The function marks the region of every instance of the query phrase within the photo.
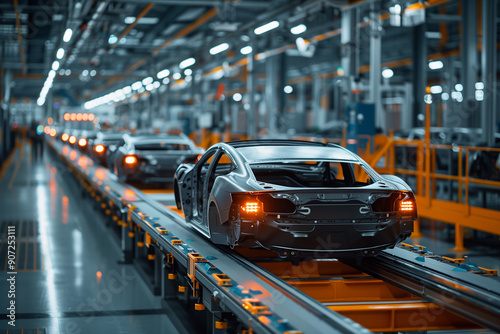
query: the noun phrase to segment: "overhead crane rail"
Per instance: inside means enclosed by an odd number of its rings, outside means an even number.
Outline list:
[[[103,210],[120,229],[120,239],[124,262],[131,262],[140,249],[146,260],[154,262],[151,286],[153,291],[162,295],[189,294],[194,310],[211,312],[214,333],[223,333],[231,322],[238,321],[245,328],[244,332],[275,333],[370,333],[368,329],[339,313],[349,314],[349,305],[337,305],[321,302],[303,291],[299,286],[273,272],[264,262],[277,260],[264,257],[250,259],[229,249],[217,247],[188,227],[181,216],[133,187],[119,182],[115,175],[101,167],[95,166],[89,158],[59,142],[52,141],[48,144],[70,168],[84,188],[97,202],[97,207]],[[382,252],[378,257],[365,259],[358,263],[348,263],[364,273],[388,282],[413,294],[402,308],[446,310],[461,314],[467,321],[448,312],[446,324],[436,325],[438,329],[479,328],[476,323],[491,329],[500,330],[499,324],[494,321],[500,317],[500,283],[495,272],[480,267],[464,266],[453,259],[437,257],[421,248],[406,246]],[[396,330],[407,327],[398,327],[393,318],[393,325],[380,328]],[[177,282],[177,288],[172,292],[172,281]],[[429,304],[416,296],[434,302]],[[385,306],[391,302],[384,301]]]

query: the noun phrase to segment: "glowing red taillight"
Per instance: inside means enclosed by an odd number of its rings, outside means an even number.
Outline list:
[[[252,201],[253,202],[246,202],[241,206],[241,210],[247,213],[256,213],[260,212],[261,208],[260,204],[261,203]]]
[[[414,209],[414,202],[410,200],[400,201],[400,211],[413,211]]]
[[[137,158],[134,156],[126,156],[124,160],[125,164],[129,165],[133,165],[137,163]]]
[[[95,152],[99,153],[103,153],[105,149],[105,147],[101,144],[97,145],[96,145],[94,149],[95,151]]]

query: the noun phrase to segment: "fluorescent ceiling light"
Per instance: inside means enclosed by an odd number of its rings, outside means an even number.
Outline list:
[[[237,102],[241,101],[242,99],[242,95],[239,93],[235,93],[233,96],[233,100]]]
[[[475,88],[478,90],[480,90],[484,89],[484,83],[482,82],[476,82],[475,84]]]
[[[131,86],[133,90],[138,90],[141,86],[142,88],[142,82],[140,81],[136,81],[138,82],[133,83]]]
[[[289,94],[293,92],[293,87],[289,85],[286,85],[284,88],[284,92],[287,94]]]
[[[60,63],[58,61],[54,61],[52,64],[52,69],[55,71],[59,69]]]
[[[153,86],[155,89],[160,87],[161,83],[159,81],[155,81],[153,84]]]
[[[246,46],[240,49],[240,53],[244,55],[250,54],[252,51],[253,50],[251,46]]]
[[[56,54],[56,58],[58,59],[62,59],[64,57],[65,51],[63,48],[59,48]]]
[[[72,34],[73,33],[72,29],[68,28],[65,32],[63,36],[63,41],[65,42],[69,42],[71,40]]]
[[[181,78],[181,74],[177,72],[178,73],[174,73],[173,75],[173,79],[175,80],[179,80]]]
[[[307,29],[307,27],[303,24],[301,24],[291,28],[290,31],[292,34],[297,35],[302,33],[306,31]]]
[[[159,22],[159,18],[155,17],[141,17],[137,22],[137,24],[150,24],[148,25],[156,24]],[[130,17],[126,17],[124,21],[125,24],[131,24],[135,22],[136,18],[137,17],[128,16]]]
[[[151,77],[146,77],[148,78],[144,78],[142,81],[142,85],[146,86],[147,85],[152,83],[153,82],[153,78]]]
[[[56,74],[56,71],[55,70],[51,70],[50,72],[49,70],[48,77],[49,78],[54,78]]]
[[[192,75],[193,71],[191,69],[187,69],[184,71],[184,75],[187,76],[188,76]]]
[[[154,87],[152,83],[145,86],[146,90],[150,91],[154,89]]]
[[[110,44],[114,44],[118,41],[118,37],[114,35],[110,35],[109,40],[108,38],[108,43]]]
[[[430,92],[433,94],[438,94],[442,93],[442,87],[439,85],[434,85],[436,86],[431,86],[430,88]]]
[[[264,33],[279,27],[279,22],[277,21],[272,21],[259,27],[254,30],[254,32],[256,35],[260,35]]]
[[[196,61],[195,58],[191,58],[193,57],[186,59],[182,61],[179,65],[180,70],[181,69],[184,69],[195,64]]]
[[[124,94],[128,94],[131,93],[132,89],[132,88],[131,86],[127,86],[122,89],[122,90]]]
[[[215,55],[224,51],[228,50],[229,48],[229,44],[227,43],[224,43],[220,44],[211,48],[209,51],[209,52],[211,55]]]
[[[157,73],[157,75],[158,79],[162,79],[166,77],[170,74],[170,71],[168,69],[164,69]]]
[[[385,78],[391,78],[394,74],[393,70],[388,68],[387,68],[382,71],[382,76]]]
[[[430,70],[435,70],[443,68],[443,62],[441,61],[432,61],[428,63]]]

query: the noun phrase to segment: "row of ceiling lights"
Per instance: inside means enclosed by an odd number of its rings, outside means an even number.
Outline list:
[[[40,106],[43,106],[46,100],[46,97],[50,89],[53,85],[53,82],[56,75],[56,72],[59,68],[61,63],[58,61],[64,57],[65,53],[65,48],[59,48],[56,53],[56,57],[58,60],[56,60],[52,63],[51,68],[45,81],[43,87],[37,100],[37,104]],[[67,28],[63,36],[63,42],[68,43],[71,39],[73,33],[72,29]]]
[[[123,100],[132,94],[132,92],[142,93],[146,90],[151,91],[160,87],[160,81],[155,81],[152,77],[148,77],[140,81],[138,81],[129,86],[124,87],[115,91],[89,101],[84,104],[84,109],[91,109],[104,104],[112,102],[118,102]],[[187,81],[191,81],[192,70],[188,68],[196,63],[195,58],[191,57],[186,59],[179,63],[179,69],[184,71]],[[279,27],[279,21],[272,21],[254,29],[254,32],[257,36],[263,34]],[[228,50],[230,46],[229,43],[223,43],[209,49],[210,55],[215,55]],[[171,74],[169,69],[164,69],[157,73],[157,78],[161,80],[163,84],[168,84],[171,80],[167,77]],[[297,35],[305,32],[308,28],[303,24],[301,24],[290,28],[291,33]],[[251,46],[247,45],[240,49],[240,53],[244,55],[250,54],[253,50]],[[178,80],[182,77],[178,71],[172,75],[173,80]],[[289,86],[285,87],[285,93],[291,93],[293,89]],[[237,95],[235,101],[237,101],[238,97]],[[115,44],[117,42],[113,40]]]

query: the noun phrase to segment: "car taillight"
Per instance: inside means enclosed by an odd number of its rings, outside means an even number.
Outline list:
[[[78,145],[81,147],[83,147],[87,145],[87,140],[85,138],[81,138],[78,142]]]
[[[414,204],[414,202],[410,200],[405,200],[400,202],[400,211],[409,212],[409,211],[413,211],[415,207]]]
[[[240,209],[246,213],[257,213],[261,211],[261,207],[259,202],[255,201],[250,201],[243,203],[243,204]]]
[[[134,156],[129,156],[131,155],[127,156],[126,156],[124,160],[124,163],[128,165],[133,165],[137,163],[137,158]]]
[[[67,140],[68,142],[69,136],[69,135],[65,133],[61,136],[62,141],[66,142]]]
[[[76,142],[76,137],[74,136],[70,136],[69,139],[69,143],[71,144],[75,144]]]
[[[99,144],[100,145],[96,145],[94,149],[95,151],[95,152],[99,153],[103,153],[105,149],[103,145]]]

